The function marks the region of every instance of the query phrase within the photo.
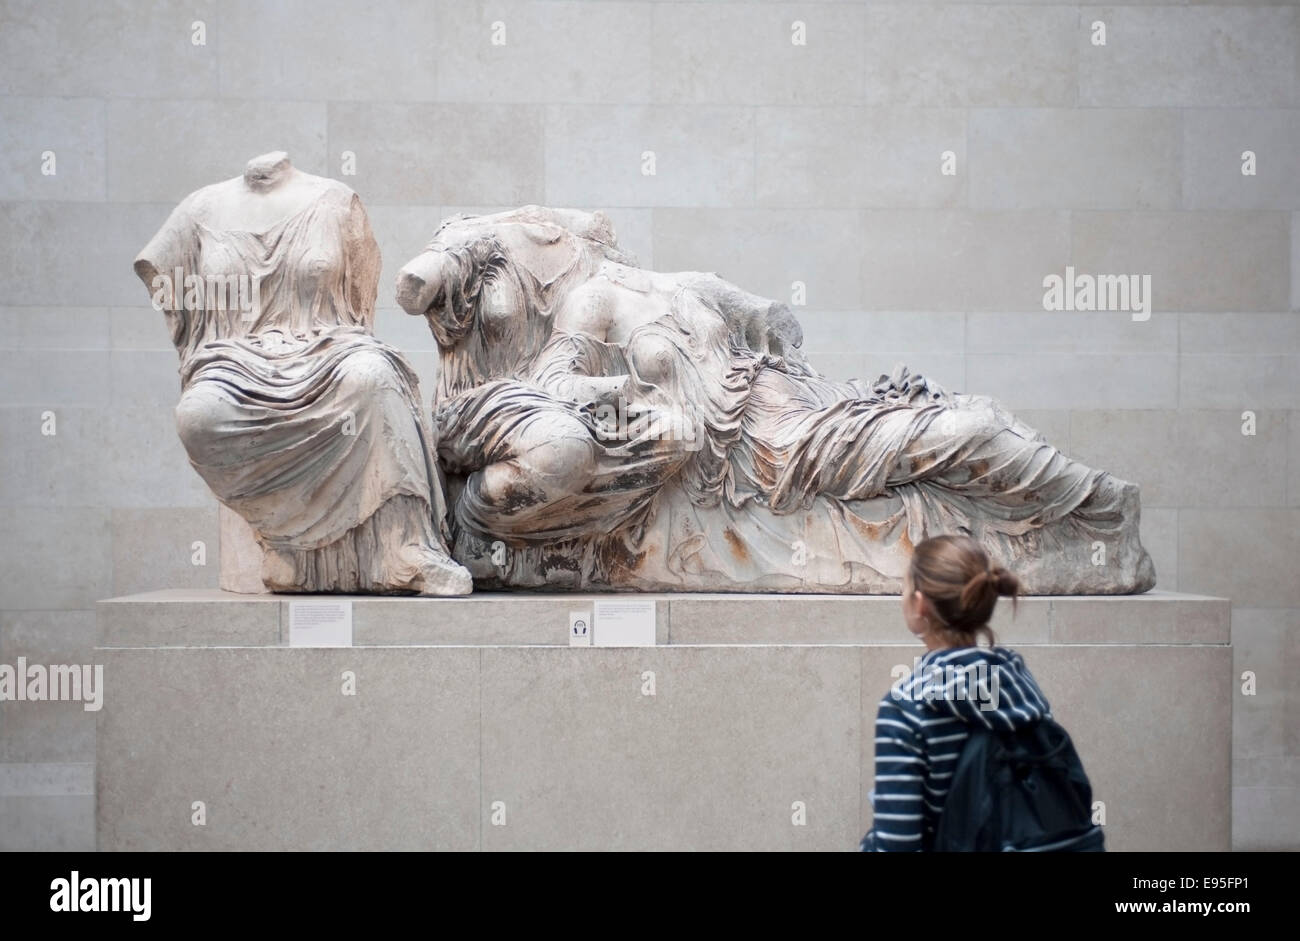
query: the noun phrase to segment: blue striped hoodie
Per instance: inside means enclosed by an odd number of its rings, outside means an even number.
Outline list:
[[[911,675],[897,682],[879,704],[875,730],[875,778],[873,828],[863,840],[863,850],[918,852],[923,848],[923,834],[934,827],[942,810],[954,770],[972,723],[997,731],[1018,729],[1052,715],[1047,701],[1018,653],[1004,646],[953,648],[929,651],[919,659]]]

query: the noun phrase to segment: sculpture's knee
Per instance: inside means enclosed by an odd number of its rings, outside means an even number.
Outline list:
[[[366,400],[382,388],[394,386],[394,366],[382,353],[366,349],[359,349],[348,354],[339,364],[336,370],[336,378],[338,393],[345,396],[356,396]]]
[[[535,446],[521,458],[529,473],[536,476],[543,489],[552,497],[575,493],[583,489],[595,471],[595,451],[591,440],[584,435],[562,434]]]
[[[197,462],[204,463],[212,451],[221,446],[216,433],[223,423],[230,404],[219,391],[207,383],[200,381],[186,388],[175,410],[175,415],[178,434],[189,456]]]
[[[947,408],[936,417],[927,429],[926,438],[931,442],[938,445],[949,444],[955,442],[967,442],[991,437],[1003,429],[988,409],[976,407],[968,408]]]
[[[552,440],[537,445],[516,458],[490,464],[472,476],[466,491],[472,490],[479,505],[491,508],[492,513],[513,518],[537,518],[548,513],[550,508],[565,498],[581,492],[591,479],[595,466],[594,451],[589,441],[574,437],[558,436]]]

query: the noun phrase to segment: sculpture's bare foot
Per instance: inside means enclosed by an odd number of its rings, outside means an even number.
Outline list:
[[[407,587],[421,595],[446,596],[468,595],[472,592],[473,582],[469,571],[440,550],[425,546],[408,546],[402,550],[403,561],[414,565],[417,573]]]

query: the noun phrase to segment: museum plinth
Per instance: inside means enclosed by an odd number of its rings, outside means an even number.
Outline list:
[[[353,647],[290,647],[289,603],[304,598],[211,591],[158,591],[105,601],[96,608],[106,696],[98,716],[97,829],[100,850],[527,850],[852,850],[870,822],[875,708],[898,674],[924,650],[908,641],[896,596],[637,595],[655,601],[655,647],[569,646],[570,615],[609,595],[478,594],[460,599],[351,597]],[[1233,674],[1228,600],[1153,591],[1139,596],[1039,597],[999,603],[998,641],[1018,648],[1077,746],[1104,812],[1108,848],[1115,850],[1229,850]]]

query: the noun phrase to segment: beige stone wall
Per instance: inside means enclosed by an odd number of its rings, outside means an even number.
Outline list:
[[[409,352],[426,381],[435,373],[432,337],[393,304],[392,277],[450,211],[534,202],[608,209],[624,241],[647,265],[715,270],[749,289],[787,300],[802,281],[807,346],[817,367],[837,377],[880,374],[900,359],[955,389],[996,395],[1072,454],[1144,485],[1143,531],[1165,588],[1232,597],[1236,669],[1258,674],[1258,696],[1236,698],[1234,714],[1234,839],[1239,848],[1300,844],[1300,323],[1300,7],[1265,3],[764,3],[507,0],[497,3],[327,0],[0,3],[0,661],[81,662],[91,655],[94,600],[144,589],[217,585],[216,505],[188,464],[172,428],[177,358],[129,263],[175,203],[195,187],[237,174],[250,156],[281,147],[306,171],[340,177],[363,196],[385,258],[377,332]],[[89,845],[94,723],[78,706],[0,706],[0,847]],[[1135,323],[1127,313],[1044,312],[1041,280],[1070,266],[1087,273],[1152,275],[1152,317]],[[1256,152],[1257,176],[1240,174],[1244,150]],[[1105,22],[1107,45],[1091,44],[1093,22]],[[805,24],[807,45],[791,44],[794,21]],[[955,176],[939,172],[944,150],[955,156]],[[1254,412],[1256,435],[1241,435],[1244,411]],[[356,175],[342,175],[344,151],[355,153]],[[41,434],[45,412],[55,415],[57,435]],[[193,565],[196,541],[206,545],[206,565]],[[645,151],[654,151],[655,175],[643,174]],[[47,150],[58,172],[41,174]]]

